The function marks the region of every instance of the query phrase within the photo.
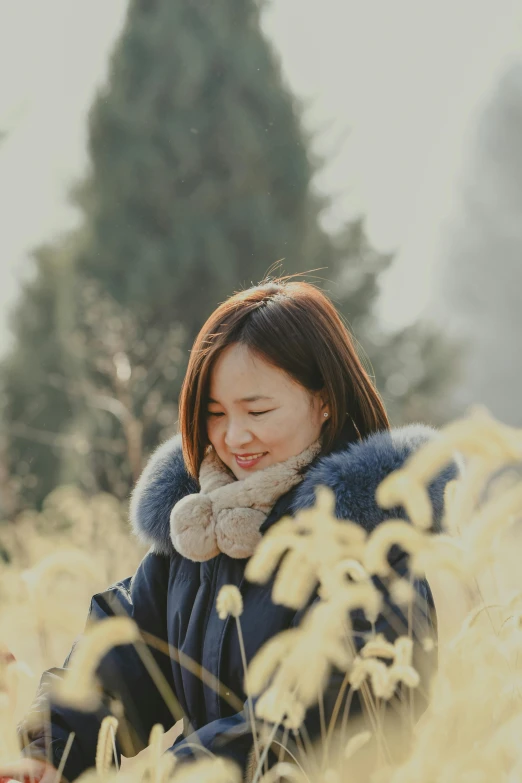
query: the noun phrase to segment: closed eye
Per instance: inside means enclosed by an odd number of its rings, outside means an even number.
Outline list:
[[[251,411],[250,414],[254,416],[260,416],[265,414],[271,412],[271,410],[266,410],[268,411],[256,411],[258,412]],[[208,411],[207,414],[208,416],[219,417],[226,415],[222,412],[214,412]]]

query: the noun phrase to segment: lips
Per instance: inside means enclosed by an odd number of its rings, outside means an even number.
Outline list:
[[[241,455],[235,454],[234,456],[238,465],[244,468],[252,467],[258,463],[268,452],[259,452],[255,453],[246,455]]]

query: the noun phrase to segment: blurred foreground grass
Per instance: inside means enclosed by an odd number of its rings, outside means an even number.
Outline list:
[[[285,557],[279,568],[279,592],[284,598],[287,578],[289,604],[295,608],[301,602],[294,584],[314,578],[320,585],[321,604],[288,643],[282,634],[259,652],[247,671],[247,690],[252,695],[262,694],[256,705],[256,717],[266,721],[248,779],[270,783],[280,780],[297,780],[309,783],[385,783],[522,783],[522,570],[519,563],[522,541],[522,433],[493,420],[485,410],[476,407],[469,416],[442,429],[440,438],[421,448],[403,468],[382,482],[376,498],[383,507],[405,504],[412,524],[396,521],[385,523],[367,538],[351,523],[334,520],[329,490],[319,491],[316,508],[273,526],[249,562],[247,577],[260,582],[267,580],[284,552],[296,552],[285,575]],[[0,573],[0,639],[19,661],[27,663],[37,678],[19,667],[15,698],[3,712],[2,721],[16,721],[27,708],[43,668],[62,664],[75,636],[82,632],[91,594],[132,573],[145,552],[130,535],[124,506],[110,496],[86,497],[72,487],[61,487],[49,496],[42,514],[27,514],[0,527],[0,545],[5,558]],[[438,648],[439,668],[431,684],[429,708],[416,726],[412,726],[408,697],[397,702],[404,714],[391,729],[382,722],[385,704],[395,698],[397,683],[410,690],[418,687],[409,633],[387,648],[382,638],[370,636],[360,654],[345,646],[346,610],[359,606],[370,616],[376,601],[371,577],[386,573],[385,556],[395,536],[409,553],[412,570],[419,577],[426,575],[434,592],[439,626]],[[304,710],[311,704],[310,672],[328,672],[333,653],[344,672],[346,688],[363,692],[371,721],[352,723],[348,736],[324,736],[318,753],[295,764],[285,759],[274,769],[264,774],[258,756],[277,736],[265,728],[281,720],[287,736],[297,735]],[[207,759],[188,769],[176,769],[172,756],[161,752],[168,744],[159,725],[152,732],[150,750],[139,763],[120,772],[119,779],[233,782],[241,780],[237,768],[223,761]],[[461,476],[447,486],[444,529],[438,536],[429,532],[426,485],[455,454],[463,467]],[[94,780],[111,780],[115,774],[107,738],[116,726],[104,726],[97,768],[88,774]],[[241,602],[233,587],[220,597],[220,615],[233,614],[240,626]],[[401,758],[392,758],[385,749],[398,741],[405,724],[410,732]],[[313,668],[299,666],[300,647],[313,653]],[[394,588],[404,604],[411,599],[401,585]]]
[[[90,498],[73,486],[61,486],[48,496],[41,513],[25,512],[12,521],[4,521],[0,526],[0,551],[3,561],[0,568],[0,644],[11,652],[18,661],[23,661],[34,674],[34,681],[24,678],[25,686],[17,702],[16,717],[20,717],[29,705],[42,671],[52,666],[61,666],[70,650],[73,640],[83,631],[92,595],[107,588],[110,584],[133,574],[146,550],[131,534],[127,521],[126,506],[110,495],[102,494]]]

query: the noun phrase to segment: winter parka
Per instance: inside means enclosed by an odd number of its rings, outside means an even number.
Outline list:
[[[267,640],[282,630],[298,625],[305,610],[296,611],[271,602],[272,579],[265,585],[252,584],[243,579],[247,559],[233,559],[223,553],[203,563],[189,561],[174,550],[169,535],[169,516],[173,505],[185,495],[198,491],[198,485],[185,468],[178,435],[161,446],[150,459],[135,488],[131,503],[131,522],[134,532],[151,546],[134,575],[93,596],[87,623],[124,613],[138,624],[144,640],[141,655],[130,645],[116,647],[103,658],[97,671],[104,693],[103,706],[91,714],[58,706],[50,700],[49,687],[55,679],[63,675],[75,646],[62,667],[45,671],[25,728],[30,738],[23,754],[41,757],[49,740],[54,765],[58,767],[70,732],[76,732],[63,774],[70,782],[94,764],[98,731],[103,717],[110,713],[111,699],[119,699],[124,709],[117,738],[117,751],[129,757],[145,747],[153,724],[161,723],[166,731],[183,715],[184,730],[171,749],[179,758],[193,759],[198,744],[216,754],[231,757],[245,770],[252,745],[244,690],[243,671],[235,620],[220,620],[216,610],[216,597],[223,584],[237,585],[245,602],[241,622],[248,663]],[[319,455],[306,469],[302,482],[277,500],[261,529],[262,534],[283,517],[315,504],[314,487],[325,484],[335,492],[337,518],[354,520],[369,532],[388,518],[409,519],[403,507],[383,511],[376,503],[375,489],[388,474],[401,467],[410,455],[425,442],[439,434],[427,425],[415,424],[373,434],[360,441],[351,443],[326,456]],[[414,603],[413,632],[416,640],[435,630],[435,617],[432,596],[426,580],[414,582],[420,599]],[[391,640],[407,630],[407,619],[391,601],[384,585],[379,582],[387,609],[377,619],[376,630]],[[453,461],[435,478],[429,488],[433,509],[433,527],[438,530],[443,512],[444,486],[460,472]],[[343,676],[335,669],[325,693],[325,711],[330,714]],[[359,649],[370,626],[361,612],[353,612],[354,644]],[[321,735],[318,708],[309,709],[304,723],[311,739]],[[394,546],[389,556],[393,568],[398,574],[407,575],[407,555]],[[184,655],[202,666],[206,674],[204,680],[186,667]],[[49,709],[51,718],[47,736],[37,716],[46,717]],[[210,685],[210,680],[224,683],[220,695]],[[165,700],[161,680],[175,698]],[[145,654],[153,664],[153,675],[143,662]]]

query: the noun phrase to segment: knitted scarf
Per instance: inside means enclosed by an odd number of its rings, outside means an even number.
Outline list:
[[[299,454],[255,472],[243,479],[237,479],[219,458],[213,448],[209,448],[202,462],[199,477],[200,493],[185,496],[175,504],[170,515],[170,534],[175,550],[190,560],[199,562],[208,560],[223,552],[233,558],[246,558],[251,556],[261,537],[259,529],[278,498],[302,480],[301,469],[310,463],[322,448],[320,438]]]

